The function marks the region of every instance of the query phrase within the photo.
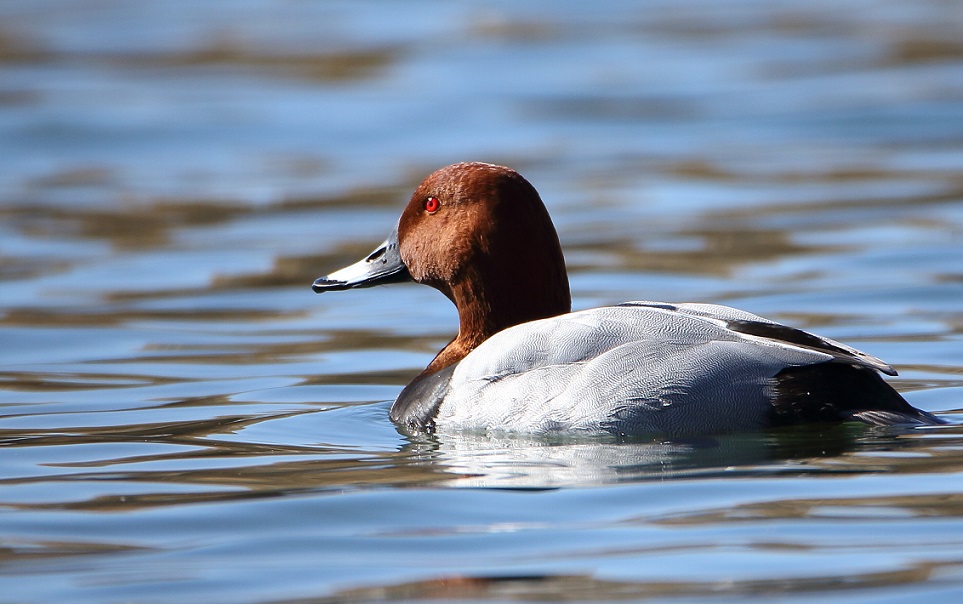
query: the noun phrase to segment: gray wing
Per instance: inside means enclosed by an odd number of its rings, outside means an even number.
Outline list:
[[[759,334],[767,329],[773,334],[796,331],[752,314],[722,306],[636,302],[619,306],[592,309],[519,325],[496,334],[461,361],[452,374],[449,390],[436,418],[436,427],[493,431],[540,432],[556,430],[681,433],[751,428],[763,425],[770,410],[772,378],[784,368],[840,360],[876,367],[883,363],[857,351],[814,336],[804,344]]]
[[[785,344],[828,354],[836,361],[870,368],[889,375],[897,375],[896,371],[882,360],[837,341],[812,334],[799,329],[783,325],[760,316],[737,309],[721,305],[694,303],[668,304],[667,303],[638,301],[625,303],[625,305],[658,308],[716,321],[727,328],[746,337]]]

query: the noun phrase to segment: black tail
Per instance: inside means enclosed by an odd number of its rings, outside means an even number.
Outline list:
[[[873,425],[935,425],[946,424],[944,420],[912,406],[873,369],[836,362],[827,362],[808,366],[788,368],[777,374],[773,407],[773,425],[818,422],[858,421]]]

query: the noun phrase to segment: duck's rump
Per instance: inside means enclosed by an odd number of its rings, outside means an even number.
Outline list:
[[[873,424],[942,423],[936,418],[911,406],[876,373],[896,373],[884,362],[842,344],[791,328],[736,309],[718,305],[633,302],[618,306],[598,308],[526,323],[504,330],[483,343],[458,364],[420,378],[405,388],[391,409],[393,420],[414,429],[493,431],[533,433],[569,431],[680,436],[749,430],[797,422],[855,420]]]

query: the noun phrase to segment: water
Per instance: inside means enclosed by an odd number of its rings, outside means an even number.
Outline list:
[[[675,442],[454,438],[416,442],[400,435],[386,418],[390,401],[455,331],[455,311],[439,293],[414,285],[314,296],[311,280],[360,257],[386,236],[415,184],[434,168],[469,158],[512,165],[538,187],[560,231],[577,309],[634,298],[728,303],[848,342],[888,361],[901,371],[891,382],[913,403],[956,423],[963,418],[963,12],[957,2],[638,2],[596,3],[288,2],[5,1],[0,7],[0,548],[0,600],[19,601],[549,600],[576,599],[870,601],[951,600],[963,597],[963,432],[958,425],[919,430],[816,428]]]

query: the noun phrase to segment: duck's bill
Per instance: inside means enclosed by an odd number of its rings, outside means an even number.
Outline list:
[[[361,261],[325,276],[317,279],[312,286],[313,291],[318,293],[368,287],[385,284],[410,281],[411,277],[406,266],[400,256],[396,229],[387,240]]]

